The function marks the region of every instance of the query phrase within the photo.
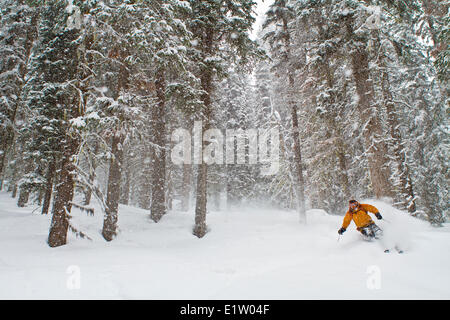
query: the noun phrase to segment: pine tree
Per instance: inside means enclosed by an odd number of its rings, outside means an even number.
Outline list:
[[[145,171],[140,180],[140,206],[151,210],[151,218],[157,223],[166,212],[166,135],[166,115],[168,107],[168,98],[178,95],[189,95],[188,81],[183,85],[170,82],[175,75],[179,76],[176,80],[182,82],[191,76],[186,68],[189,34],[181,18],[189,12],[187,3],[175,1],[145,1],[141,2],[127,1],[96,7],[95,14],[100,26],[97,30],[95,51],[97,57],[99,74],[104,74],[103,79],[97,79],[98,86],[106,87],[105,92],[97,92],[92,99],[93,111],[98,112],[103,133],[108,135],[111,140],[111,153],[104,230],[105,239],[110,240],[116,235],[119,200],[122,181],[123,159],[124,148],[132,139],[141,141],[144,152],[139,152]]]
[[[133,103],[133,98],[130,94],[131,58],[134,53],[131,32],[132,22],[131,18],[135,8],[132,4],[111,2],[106,5],[96,7],[92,10],[94,19],[98,22],[99,27],[94,30],[95,41],[91,49],[95,55],[94,69],[97,74],[101,74],[103,78],[95,79],[95,85],[104,89],[93,91],[90,100],[91,108],[86,116],[87,120],[98,123],[100,137],[108,142],[108,154],[109,166],[107,178],[106,196],[103,200],[105,213],[102,234],[106,241],[111,241],[117,233],[118,211],[121,187],[124,150],[124,146],[128,137],[134,129],[133,121],[140,116],[138,107]]]
[[[266,20],[262,28],[267,28],[272,25],[278,26],[274,30],[266,33],[264,39],[270,43],[272,51],[272,56],[279,56],[275,66],[278,74],[286,74],[287,78],[287,90],[285,93],[285,98],[287,102],[286,108],[290,108],[290,115],[292,123],[292,133],[294,157],[295,180],[298,202],[299,219],[302,223],[306,223],[305,190],[302,155],[300,143],[298,115],[297,110],[297,105],[294,98],[295,84],[295,61],[293,52],[291,36],[294,18],[294,10],[289,1],[283,0],[276,0],[271,6],[269,10],[266,14]]]
[[[17,136],[17,131],[21,129],[17,125],[17,119],[23,119],[21,106],[22,100],[23,87],[25,83],[28,65],[28,61],[31,55],[33,42],[37,35],[36,23],[37,25],[38,12],[37,8],[26,5],[24,0],[19,1],[3,1],[0,8],[1,12],[0,31],[0,97],[0,140],[0,191],[2,188],[5,168],[8,153],[14,150],[14,142]]]
[[[83,102],[80,98],[80,89],[87,73],[82,71],[79,50],[81,43],[80,30],[67,25],[69,14],[66,2],[56,1],[46,1],[41,8],[41,16],[39,26],[39,36],[30,69],[30,79],[26,87],[27,104],[32,107],[33,117],[28,125],[32,138],[44,139],[40,145],[38,141],[30,141],[28,150],[34,157],[35,163],[49,158],[53,160],[58,159],[59,176],[52,213],[52,220],[49,232],[48,242],[49,246],[54,247],[66,244],[74,187],[75,157],[78,152],[80,141],[76,123],[78,118],[83,112]]]
[[[254,20],[252,16],[252,9],[255,3],[251,0],[231,1],[205,1],[191,0],[190,2],[193,18],[187,26],[193,34],[196,45],[195,58],[198,64],[197,75],[200,80],[203,93],[201,97],[203,105],[198,119],[202,121],[202,133],[210,128],[212,116],[214,84],[215,77],[223,74],[225,62],[246,63],[254,47],[248,36],[248,32]],[[206,234],[207,230],[206,222],[207,202],[207,182],[208,168],[203,159],[198,168],[194,235],[200,238]],[[201,150],[204,150],[207,145],[202,138]]]
[[[366,32],[356,32],[356,22],[358,19],[358,13],[357,9],[349,8],[349,12],[342,16],[345,25],[348,42],[348,48],[351,53],[351,62],[358,100],[358,106],[361,122],[366,127],[363,131],[365,147],[369,165],[370,175],[373,191],[377,198],[386,197],[392,197],[392,187],[389,180],[390,172],[386,159],[387,147],[383,138],[382,124],[380,117],[380,107],[376,102],[374,93],[373,80],[371,76],[369,67],[370,57],[366,45],[369,39],[369,34]]]
[[[405,205],[413,215],[422,216],[433,224],[438,225],[445,221],[448,210],[448,195],[440,190],[445,190],[443,176],[436,172],[447,172],[448,165],[444,160],[444,154],[448,143],[442,133],[442,129],[445,125],[445,102],[447,98],[445,81],[442,77],[441,71],[436,64],[436,58],[445,51],[445,44],[436,37],[440,30],[445,29],[445,4],[432,1],[410,1],[406,7],[406,3],[388,3],[387,10],[391,10],[390,15],[396,17],[397,21],[391,21],[385,26],[389,31],[388,38],[393,47],[389,54],[390,60],[384,55],[385,66],[384,70],[390,70],[389,74],[383,73],[384,88],[390,87],[392,98],[398,110],[400,106],[405,112],[391,112],[388,105],[388,121],[393,132],[391,135],[394,141],[400,136],[402,140],[393,151],[396,158],[399,172],[403,161],[403,178],[406,182],[402,197],[406,200]],[[399,151],[398,145],[402,147],[401,153],[398,157]],[[434,188],[429,184],[432,180]]]
[[[189,60],[187,51],[190,44],[190,34],[183,22],[190,13],[190,9],[187,2],[171,1],[159,1],[146,4],[141,8],[149,12],[142,17],[135,31],[137,42],[142,50],[141,63],[137,64],[143,67],[151,64],[150,70],[137,73],[140,78],[151,84],[155,100],[150,113],[150,120],[152,124],[151,135],[151,156],[152,174],[151,179],[143,178],[151,182],[151,219],[157,223],[167,211],[166,202],[167,185],[166,174],[166,126],[169,107],[176,105],[169,100],[172,96],[186,94],[188,88],[179,85],[180,81],[187,84],[192,76],[188,68]],[[189,101],[185,101],[185,105],[189,105]]]
[[[216,93],[218,106],[214,113],[214,126],[227,133],[226,138],[233,138],[232,144],[235,163],[231,164],[226,164],[224,173],[213,169],[216,177],[215,181],[216,189],[220,190],[220,186],[226,178],[226,182],[227,206],[236,205],[241,205],[245,200],[254,199],[254,191],[255,179],[258,174],[255,167],[255,163],[250,163],[249,155],[249,151],[250,144],[255,144],[256,140],[250,141],[251,136],[248,136],[249,130],[256,129],[252,111],[253,106],[250,95],[253,89],[250,83],[250,75],[230,69],[228,73],[228,77],[222,81]],[[234,140],[240,140],[244,142],[243,159],[238,159],[238,148],[235,148]],[[228,154],[230,145],[224,143]],[[233,137],[232,134],[240,134],[241,131],[242,136]]]

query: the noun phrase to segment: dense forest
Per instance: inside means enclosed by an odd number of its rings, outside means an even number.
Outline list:
[[[146,209],[154,222],[163,223],[162,217],[172,210],[195,211],[193,234],[201,239],[208,231],[207,211],[254,205],[280,208],[297,212],[300,223],[307,223],[305,211],[312,208],[323,209],[332,214],[344,215],[349,199],[377,198],[386,200],[410,214],[438,226],[449,219],[449,88],[449,2],[441,0],[273,0],[254,39],[250,35],[255,22],[256,3],[251,0],[0,0],[0,188],[16,198],[18,206],[38,205],[42,213],[53,215],[47,242],[52,248],[66,244],[68,232],[85,235],[69,222],[72,207],[104,216],[102,235],[106,241],[114,240],[120,220],[119,203]],[[179,143],[176,132],[187,132],[201,143],[199,154],[189,141],[183,150],[189,152],[185,162],[174,161],[175,146]],[[276,149],[260,143],[257,160],[251,152],[253,137],[276,131],[268,143]],[[233,147],[239,142],[228,139],[228,132],[241,132],[245,143],[242,153]],[[267,164],[267,153],[277,156],[277,171],[261,175]],[[223,161],[225,144],[218,142],[226,133],[232,161]],[[97,201],[103,212],[93,211],[93,201]]]

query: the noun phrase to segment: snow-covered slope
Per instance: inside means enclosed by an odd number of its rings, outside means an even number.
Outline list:
[[[33,207],[17,208],[13,199],[3,191],[0,195],[0,299],[91,299],[95,298],[118,299],[450,299],[450,226],[432,228],[425,222],[417,220],[383,202],[367,201],[379,208],[386,221],[376,222],[384,229],[389,246],[398,243],[407,251],[403,254],[385,253],[380,242],[364,242],[352,224],[339,240],[337,232],[343,217],[328,215],[322,210],[308,210],[308,225],[300,225],[296,214],[291,212],[251,209],[244,211],[212,212],[206,217],[211,231],[201,240],[192,235],[193,213],[170,212],[157,224],[150,220],[147,211],[121,205],[119,217],[120,235],[110,243],[105,242],[100,235],[103,218],[99,210],[93,218],[74,208],[72,223],[90,236],[92,241],[77,239],[70,233],[68,245],[57,248],[48,248],[46,241],[51,216],[41,216]]]

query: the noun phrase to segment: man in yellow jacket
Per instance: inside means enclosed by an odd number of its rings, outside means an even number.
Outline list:
[[[349,209],[344,218],[342,226],[338,232],[340,235],[344,233],[351,222],[353,220],[357,226],[357,230],[361,232],[365,238],[365,239],[369,240],[373,238],[377,238],[381,234],[381,230],[373,221],[367,212],[373,213],[379,220],[383,219],[377,208],[371,205],[367,204],[361,204],[354,200],[349,200]]]

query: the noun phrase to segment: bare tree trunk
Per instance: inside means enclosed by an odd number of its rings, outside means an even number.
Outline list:
[[[105,240],[110,241],[113,239],[117,232],[118,210],[120,194],[121,173],[123,153],[122,145],[124,138],[119,134],[117,134],[112,137],[111,153],[112,151],[113,156],[110,160],[110,165],[109,169],[107,193],[106,205],[106,209],[102,232],[102,234]]]
[[[151,217],[153,221],[158,222],[167,211],[165,195],[166,185],[166,146],[165,107],[165,92],[166,90],[164,69],[162,68],[158,70],[156,82],[155,80],[156,93],[158,101],[152,112],[152,119],[154,127],[153,134],[154,138],[154,142],[158,147],[153,149],[153,163],[152,186]]]

